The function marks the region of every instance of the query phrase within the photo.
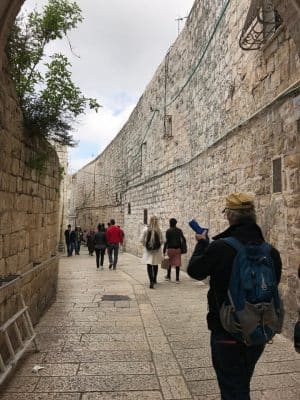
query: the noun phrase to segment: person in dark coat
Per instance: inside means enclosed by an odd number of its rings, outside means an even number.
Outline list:
[[[94,234],[95,234],[93,230],[90,230],[88,234],[87,235],[87,245],[90,257],[91,256],[93,256],[94,248]]]
[[[233,236],[243,244],[252,243],[260,244],[264,242],[264,238],[261,229],[256,223],[256,215],[252,196],[246,193],[232,193],[226,199],[226,205],[223,211],[230,225],[225,231],[215,236],[213,242],[209,244],[207,239],[206,232],[202,234],[196,234],[197,243],[187,269],[188,274],[194,279],[201,280],[209,277],[208,305],[209,311],[207,317],[208,328],[211,332],[211,344],[212,360],[223,400],[250,400],[250,381],[256,364],[264,349],[264,345],[254,346],[247,346],[243,343],[237,342],[222,326],[219,315],[220,308],[225,299],[229,284],[233,262],[235,257],[236,251],[221,239]],[[278,285],[280,281],[282,265],[279,252],[272,246],[271,252]]]
[[[75,255],[76,253],[76,232],[75,230],[71,230],[70,235],[69,233],[70,245],[70,256],[74,255],[73,254],[74,249],[75,251]]]
[[[164,244],[163,253],[165,255],[166,251],[169,258],[169,265],[165,279],[169,281],[171,280],[171,268],[175,266],[176,272],[176,283],[180,283],[179,277],[180,273],[181,261],[181,250],[183,242],[186,246],[186,240],[181,229],[177,228],[176,223],[177,225],[177,221],[175,218],[171,218],[169,221],[170,228],[166,232],[166,240]]]
[[[66,248],[67,250],[67,255],[68,257],[72,255],[72,250],[70,236],[71,230],[71,226],[70,223],[64,233],[65,237]]]
[[[98,228],[98,230],[94,236],[94,246],[96,254],[96,265],[99,270],[99,265],[103,271],[104,257],[107,246],[106,236],[106,232],[104,224],[98,224],[97,230]]]

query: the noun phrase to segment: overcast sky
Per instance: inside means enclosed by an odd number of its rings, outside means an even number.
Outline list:
[[[77,0],[84,17],[84,22],[69,35],[73,50],[80,58],[75,57],[70,50],[66,41],[56,42],[48,47],[48,52],[63,52],[68,56],[72,64],[73,79],[87,97],[95,97],[103,107],[98,113],[87,111],[86,116],[81,116],[75,127],[74,134],[75,139],[79,141],[79,145],[69,152],[70,171],[74,172],[90,161],[102,152],[119,131],[128,118],[130,114],[171,44],[176,40],[178,29],[176,18],[188,16],[194,0]],[[48,1],[44,0],[26,0],[22,9],[29,11],[35,7],[39,10]],[[180,23],[180,31],[183,27],[185,20]]]

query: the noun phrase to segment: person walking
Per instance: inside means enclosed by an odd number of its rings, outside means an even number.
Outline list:
[[[90,230],[86,237],[87,241],[87,245],[90,257],[91,256],[93,256],[94,248],[95,250],[94,245],[94,238],[95,232],[92,230]]]
[[[227,196],[223,212],[229,224],[227,229],[214,237],[212,243],[208,243],[206,232],[195,235],[197,243],[187,269],[188,274],[194,279],[201,280],[209,277],[208,307],[209,311],[207,317],[208,328],[211,332],[211,347],[212,361],[220,389],[222,400],[250,400],[250,382],[257,362],[264,350],[265,344],[247,345],[245,341],[238,340],[236,335],[225,330],[220,319],[220,310],[225,301],[233,278],[238,279],[237,273],[232,277],[231,272],[236,265],[235,260],[239,252],[229,243],[238,242],[243,249],[246,245],[252,246],[252,250],[261,248],[265,241],[261,229],[256,223],[256,216],[253,196],[246,193],[233,193]],[[265,244],[268,250],[267,257],[257,257],[257,261],[269,259],[276,282],[272,283],[272,288],[280,283],[282,265],[279,252],[272,246]],[[263,290],[266,286],[263,278],[259,290]],[[265,335],[265,328],[263,324],[263,332]],[[257,282],[252,280],[253,286]]]
[[[69,224],[67,227],[67,228],[64,233],[65,237],[65,241],[66,245],[67,255],[68,257],[72,255],[71,243],[70,238],[71,229],[71,225]]]
[[[152,290],[157,282],[158,264],[161,264],[162,258],[161,246],[163,241],[162,233],[159,226],[158,219],[156,216],[151,216],[149,224],[150,225],[145,227],[141,235],[140,240],[144,247],[144,251],[142,261],[144,263],[147,265],[147,270],[150,283],[150,287]]]
[[[171,270],[173,266],[176,270],[176,283],[181,283],[179,278],[180,274],[181,262],[182,246],[186,247],[186,240],[183,234],[182,230],[176,227],[177,221],[174,217],[169,220],[169,228],[166,232],[166,240],[164,244],[163,253],[165,255],[167,251],[167,254],[169,258],[169,265],[165,279],[166,280],[171,281]]]
[[[102,271],[103,269],[105,251],[107,247],[107,243],[106,239],[105,228],[104,224],[98,224],[97,228],[98,230],[94,236],[94,246],[96,254],[96,265],[99,270],[99,265],[101,268]]]
[[[81,239],[81,235],[79,227],[76,226],[75,229],[75,255],[80,255],[80,249]]]
[[[115,224],[115,220],[111,218],[110,222],[110,226],[106,229],[106,239],[108,246],[109,268],[109,269],[113,268],[115,270],[117,265],[119,248],[119,244],[120,244],[122,240],[122,236],[120,228],[118,228]]]
[[[74,229],[72,230],[71,231],[69,235],[70,241],[70,256],[74,255],[73,254],[74,249],[76,253],[76,233]]]

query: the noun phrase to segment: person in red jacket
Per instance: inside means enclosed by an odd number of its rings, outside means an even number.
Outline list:
[[[106,233],[106,240],[108,244],[109,269],[113,268],[115,270],[117,265],[119,249],[119,245],[122,241],[122,234],[121,229],[117,226],[115,224],[115,220],[111,218],[110,222],[110,226],[107,228]]]

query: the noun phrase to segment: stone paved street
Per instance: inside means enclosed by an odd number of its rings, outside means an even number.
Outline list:
[[[41,350],[38,354],[31,352],[26,355],[15,373],[2,389],[0,398],[4,400],[144,400],[199,399],[212,400],[220,398],[210,358],[209,337],[205,322],[207,289],[204,284],[193,281],[183,273],[180,286],[163,280],[163,270],[159,271],[159,282],[154,290],[148,288],[146,269],[137,257],[126,254],[121,254],[117,271],[109,271],[106,258],[104,271],[96,271],[94,257],[89,257],[84,249],[81,256],[61,257],[58,292],[56,301],[36,326]],[[300,396],[300,355],[294,352],[291,343],[282,337],[278,337],[274,344],[268,346],[256,369],[252,384],[252,400],[298,400]],[[45,367],[35,374],[31,371],[34,365]]]

